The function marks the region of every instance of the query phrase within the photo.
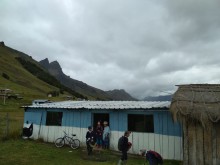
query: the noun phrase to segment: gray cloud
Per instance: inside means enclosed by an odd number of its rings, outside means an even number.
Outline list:
[[[0,28],[0,40],[4,40],[7,45],[31,55],[35,60],[41,60],[48,57],[50,61],[57,60],[60,64],[64,72],[71,77],[103,90],[124,89],[129,92],[132,96],[140,98],[151,95],[155,95],[171,93],[176,90],[175,84],[204,83],[219,83],[219,71],[220,23],[220,11],[218,8],[220,4],[219,0],[205,1],[207,0],[165,1],[153,0],[149,1],[141,0],[137,1],[129,0],[107,0],[99,1],[83,0],[66,0],[62,1],[56,0],[40,0],[36,1],[20,0],[11,1],[3,0],[0,3],[0,13],[1,17]]]

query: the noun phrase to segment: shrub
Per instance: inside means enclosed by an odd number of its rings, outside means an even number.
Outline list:
[[[6,73],[2,73],[2,77],[9,80],[10,78]]]

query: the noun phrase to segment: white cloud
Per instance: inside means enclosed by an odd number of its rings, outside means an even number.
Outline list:
[[[129,0],[111,0],[95,1],[67,0],[62,1],[56,0],[40,0],[36,1],[20,0],[11,1],[3,0],[0,3],[0,13],[1,17],[0,28],[0,40],[5,41],[5,44],[20,51],[27,53],[37,60],[41,60],[47,58],[51,61],[56,60],[59,62],[64,72],[72,78],[76,79],[103,90],[124,89],[134,96],[140,98],[150,95],[166,94],[166,92],[174,92],[177,84],[202,83],[219,83],[219,62],[220,58],[219,54],[220,40],[220,11],[218,8],[220,4],[219,0],[205,1],[207,0],[166,1],[152,0],[148,1],[142,0],[137,1]]]

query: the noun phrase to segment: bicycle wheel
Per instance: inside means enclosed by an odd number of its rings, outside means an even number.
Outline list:
[[[55,146],[59,148],[64,146],[65,142],[64,138],[57,138],[55,141]]]
[[[70,145],[72,149],[76,149],[80,147],[80,141],[77,139],[72,139],[71,144]]]

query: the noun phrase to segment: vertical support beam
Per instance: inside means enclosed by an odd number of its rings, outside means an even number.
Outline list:
[[[183,141],[182,139],[183,145],[182,144],[183,148],[183,165],[189,165],[189,157],[188,159],[189,154],[188,156],[189,152],[188,154],[189,149],[188,146],[189,148],[188,135],[188,123],[186,119],[184,118],[182,119],[183,135]]]
[[[217,127],[216,129],[216,123],[213,123],[212,138],[212,146],[213,150],[212,148],[213,161],[213,165],[218,165],[217,162],[217,140],[216,133],[217,129],[216,131]]]
[[[196,155],[195,160],[196,158],[196,163],[199,165],[204,165],[204,157],[203,153],[204,147],[203,139],[204,135],[203,130],[204,132],[202,125],[198,123],[196,125],[196,131],[195,129],[196,133]]]
[[[5,137],[8,137],[9,131],[9,114],[7,112],[6,117],[6,124]]]
[[[205,163],[203,164],[208,165],[213,164],[212,157],[212,125],[213,125],[209,120],[206,125],[206,128],[204,130],[204,161]]]
[[[216,148],[217,146],[216,151],[216,156],[217,160],[216,161],[217,165],[219,165],[220,163],[220,120],[218,123],[217,122],[215,127],[216,129]]]
[[[188,136],[189,142],[188,140],[189,148],[188,152],[189,158],[189,165],[196,165],[196,139],[197,141],[196,136],[196,129],[194,121],[189,121],[188,124],[189,125],[188,130]]]

